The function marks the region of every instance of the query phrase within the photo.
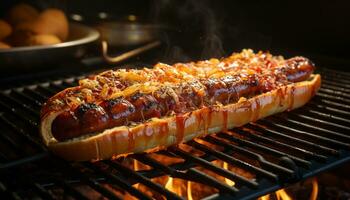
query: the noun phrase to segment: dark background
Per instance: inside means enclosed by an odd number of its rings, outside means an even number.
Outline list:
[[[302,55],[312,58],[315,62],[328,67],[341,68],[348,71],[350,36],[350,7],[347,1],[334,0],[306,1],[238,1],[226,0],[220,1],[216,0],[194,1],[183,0],[179,1],[173,0],[130,0],[126,1],[104,0],[95,1],[77,0],[71,1],[65,0],[55,0],[25,1],[39,8],[54,7],[61,8],[69,14],[76,13],[84,16],[84,23],[93,23],[98,20],[97,13],[102,12],[108,13],[111,20],[117,20],[129,14],[137,15],[144,21],[163,24],[171,30],[161,36],[167,47],[161,59],[170,62],[182,61],[212,57],[220,57],[245,48],[251,48],[255,50],[268,50],[275,54],[281,54],[289,56]],[[1,13],[4,14],[9,7],[19,1],[7,0],[2,0]]]

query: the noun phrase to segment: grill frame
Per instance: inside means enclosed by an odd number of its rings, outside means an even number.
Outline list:
[[[182,199],[166,189],[162,185],[152,182],[150,178],[168,175],[177,178],[193,181],[204,182],[212,187],[216,188],[221,192],[207,197],[204,199],[248,199],[255,198],[283,187],[287,185],[313,176],[321,172],[339,165],[350,160],[350,136],[346,134],[349,130],[350,120],[350,101],[346,98],[350,97],[350,73],[321,68],[322,80],[322,86],[319,92],[309,103],[300,109],[266,118],[239,128],[234,129],[242,138],[223,133],[207,136],[201,140],[224,147],[224,151],[219,151],[195,141],[186,142],[187,146],[204,152],[204,156],[195,156],[179,147],[171,147],[166,151],[160,153],[168,154],[185,159],[183,163],[166,166],[146,154],[132,155],[128,157],[150,166],[156,169],[136,172],[122,165],[120,159],[112,161],[69,163],[52,155],[42,144],[38,135],[39,110],[42,103],[47,98],[64,88],[74,86],[75,82],[83,76],[69,78],[0,91],[0,127],[6,127],[5,131],[0,134],[0,142],[8,146],[8,152],[0,154],[0,192],[7,197],[18,199],[27,191],[45,199],[53,199],[57,197],[52,192],[53,187],[63,188],[68,195],[81,199],[85,199],[83,194],[73,187],[78,182],[83,183],[99,193],[111,199],[121,199],[103,184],[115,185],[138,198],[149,199],[148,195],[133,187],[132,184],[141,183],[169,199]],[[258,179],[250,180],[238,174],[216,166],[210,162],[218,159],[254,172]],[[38,172],[50,176],[50,167],[57,167],[61,176],[41,180],[22,173],[27,166],[38,168]],[[203,167],[222,176],[235,181],[240,187],[231,187],[196,169],[197,165]],[[259,163],[258,167],[232,155],[235,151]],[[100,168],[98,163],[105,165],[117,172],[111,173]],[[271,154],[273,158],[279,158],[278,162],[266,158],[266,154]],[[21,149],[22,144],[30,145],[30,151]],[[295,146],[291,143],[281,142],[285,140],[291,140],[300,146]],[[19,180],[11,181],[12,176],[23,176]],[[7,159],[8,155],[20,155],[11,160]],[[313,126],[307,123],[317,123],[320,127]],[[93,176],[83,170],[93,171]],[[42,168],[38,163],[48,165]],[[18,175],[13,174],[18,169]],[[331,136],[336,139],[327,138]]]

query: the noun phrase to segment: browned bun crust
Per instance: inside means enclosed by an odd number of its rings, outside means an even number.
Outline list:
[[[196,137],[206,136],[205,135],[240,126],[274,114],[300,107],[307,103],[319,89],[321,84],[321,77],[317,74],[313,74],[308,80],[288,85],[254,97],[249,99],[241,98],[238,103],[210,108],[202,108],[186,114],[164,118],[153,118],[147,122],[131,127],[122,126],[108,129],[100,133],[89,136],[82,137],[62,142],[57,141],[52,135],[51,130],[51,125],[53,121],[60,112],[51,112],[43,117],[41,127],[41,133],[44,141],[48,148],[58,155],[65,159],[79,161],[107,159],[107,158],[124,156],[128,154],[140,152],[150,152],[165,148],[178,143],[188,141]]]

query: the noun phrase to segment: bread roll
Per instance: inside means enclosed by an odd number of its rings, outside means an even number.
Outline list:
[[[8,20],[13,26],[17,26],[19,24],[26,22],[34,21],[39,15],[39,12],[33,7],[27,4],[21,3],[22,4],[18,4],[11,9],[8,14]]]
[[[61,43],[61,41],[57,36],[48,34],[42,34],[40,35],[34,35],[29,38],[27,44],[31,46],[38,45],[51,45]]]
[[[44,11],[40,14],[40,15],[33,23],[28,26],[30,30],[37,34],[49,34],[56,35],[61,41],[65,41],[67,39],[68,35],[68,30],[69,28],[67,19],[65,15],[61,10],[57,9],[48,9]]]

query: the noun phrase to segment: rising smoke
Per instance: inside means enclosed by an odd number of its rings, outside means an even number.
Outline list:
[[[165,51],[165,58],[168,62],[185,61],[196,59],[204,59],[212,57],[216,57],[219,58],[225,55],[225,52],[222,43],[222,39],[220,33],[220,22],[211,7],[209,1],[196,1],[192,0],[182,1],[174,1],[165,0],[161,1],[154,1],[153,12],[153,17],[156,22],[162,24],[166,24],[170,31],[162,35],[163,40],[167,47]]]

